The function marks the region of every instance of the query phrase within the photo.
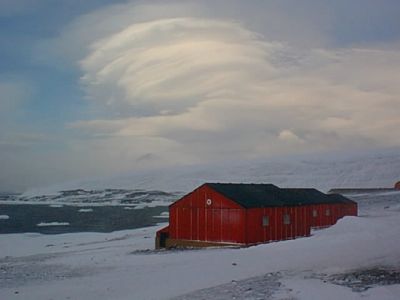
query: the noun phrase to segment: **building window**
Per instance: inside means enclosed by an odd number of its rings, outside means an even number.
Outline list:
[[[269,217],[267,216],[263,216],[262,220],[262,224],[264,227],[269,226]]]
[[[283,216],[283,224],[288,225],[291,223],[290,219],[290,215],[286,214]]]
[[[314,218],[318,216],[318,213],[316,209],[315,209],[312,211],[312,215]]]
[[[326,209],[326,216],[330,216],[331,214],[330,209]]]

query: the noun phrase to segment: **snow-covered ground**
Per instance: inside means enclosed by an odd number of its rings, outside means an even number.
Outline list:
[[[165,225],[110,233],[83,233],[47,235],[29,233],[0,235],[0,299],[167,299],[171,298],[184,299],[379,299],[400,299],[400,192],[369,195],[359,195],[360,217],[346,217],[330,228],[316,231],[309,237],[239,249],[218,249],[159,251],[153,251],[155,231]],[[383,280],[370,284],[360,291],[355,291],[348,280],[343,280],[344,284],[337,284],[337,276],[354,272],[373,274],[375,269],[394,270],[398,280],[389,285]]]

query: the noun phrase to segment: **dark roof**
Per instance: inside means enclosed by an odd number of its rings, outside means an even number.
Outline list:
[[[266,196],[268,195],[270,206],[280,206],[281,203],[278,198],[277,192],[279,189],[278,187],[272,184],[244,184],[222,183],[207,183],[207,185],[213,189],[221,194],[237,203],[242,206],[247,208],[256,207],[265,207],[267,203],[266,200]]]
[[[336,203],[334,199],[330,198],[325,194],[313,188],[285,188],[281,190],[284,195],[284,200],[289,203],[292,205],[313,204]]]
[[[328,194],[328,198],[329,197],[335,201],[341,203],[347,204],[352,203],[357,203],[354,201],[349,199],[349,198],[342,196],[344,195],[338,194]]]
[[[207,183],[207,185],[216,191],[240,205],[246,208],[271,207],[292,206],[312,204],[344,203],[342,198],[334,197],[329,196],[315,189],[309,188],[296,188],[282,189],[272,184],[246,184],[224,183]],[[351,202],[352,201],[340,195],[338,195]]]

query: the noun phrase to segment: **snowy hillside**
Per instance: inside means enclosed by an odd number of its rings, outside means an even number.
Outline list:
[[[170,250],[154,250],[154,234],[160,226],[106,233],[82,233],[51,235],[32,233],[0,235],[1,252],[0,257],[0,299],[117,299],[227,299],[296,299],[300,300],[319,299],[398,300],[400,293],[400,233],[399,229],[400,203],[400,191],[358,197],[361,217],[346,217],[330,228],[316,231],[309,237],[237,249]]]
[[[128,189],[107,189],[98,190],[94,189],[76,189],[56,191],[49,193],[39,194],[9,195],[0,198],[0,204],[42,204],[61,205],[88,206],[117,205],[128,206],[126,207],[134,206],[136,209],[146,207],[167,206],[172,202],[181,197],[182,193],[171,193],[155,190],[148,190],[136,189],[132,190]]]
[[[282,187],[314,187],[326,191],[332,188],[359,187],[393,187],[394,183],[400,179],[400,151],[391,150],[381,154],[368,154],[339,157],[334,155],[321,157],[289,157],[272,160],[257,160],[241,162],[189,166],[174,168],[167,168],[143,172],[139,172],[121,175],[110,178],[95,179],[75,182],[39,189],[33,189],[25,193],[23,197],[28,197],[53,194],[57,195],[61,191],[82,189],[88,191],[94,190],[101,191],[105,189],[123,189],[132,190],[136,189],[147,190],[158,190],[168,192],[188,192],[205,182],[225,182],[272,183]]]

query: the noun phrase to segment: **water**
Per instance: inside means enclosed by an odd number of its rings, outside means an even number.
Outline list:
[[[168,221],[168,218],[164,218],[154,217],[168,211],[167,206],[148,207],[140,209],[132,209],[132,207],[116,206],[94,206],[87,207],[66,205],[59,207],[53,207],[47,204],[0,204],[0,216],[4,216],[0,220],[0,234],[9,233],[37,232],[47,234],[53,234],[75,232],[109,232],[118,230],[131,229],[154,225],[158,223]],[[37,226],[38,224],[43,223],[47,224],[52,222],[65,223],[70,225],[54,226]]]

